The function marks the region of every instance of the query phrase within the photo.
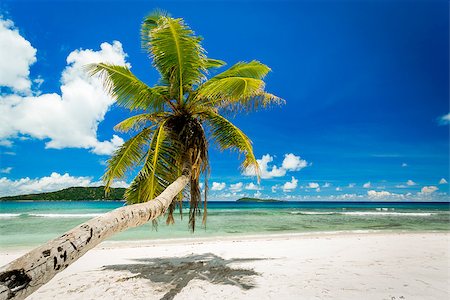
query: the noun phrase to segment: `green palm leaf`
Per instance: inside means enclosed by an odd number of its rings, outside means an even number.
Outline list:
[[[132,130],[136,131],[140,129],[144,126],[149,122],[156,123],[162,120],[163,118],[168,116],[168,113],[167,113],[161,112],[163,113],[149,113],[139,114],[126,119],[118,124],[113,128],[117,131],[122,132],[127,132]]]
[[[139,133],[135,136],[130,139],[117,149],[111,158],[107,161],[107,170],[103,176],[103,180],[105,183],[105,189],[107,193],[114,179],[118,179],[123,178],[127,170],[135,166],[141,159],[144,153],[144,147],[152,131],[152,128],[145,128]]]
[[[284,101],[275,96],[264,91],[265,85],[263,79],[271,69],[258,61],[252,61],[248,63],[242,62],[237,63],[229,69],[215,76],[201,85],[198,89],[193,103],[200,103],[204,105],[233,110],[253,110],[259,108],[260,106],[265,107],[273,103],[280,104]]]
[[[217,68],[221,67],[227,64],[224,61],[215,59],[206,58],[205,67],[206,69]]]
[[[234,149],[245,155],[245,158],[242,164],[242,169],[251,168],[255,168],[259,181],[259,167],[253,152],[252,142],[241,130],[224,117],[212,111],[208,111],[201,116],[207,121],[211,128],[211,132],[212,136],[221,149]]]
[[[178,169],[180,165],[177,159],[180,155],[177,142],[172,139],[171,134],[165,126],[166,121],[162,121],[158,127],[153,133],[149,148],[146,157],[145,162],[143,167],[127,191],[125,197],[128,203],[136,203],[148,201],[152,199],[166,188],[171,182],[175,180],[178,173]]]
[[[205,52],[200,43],[201,39],[193,34],[195,33],[186,25],[182,19],[175,19],[164,16],[159,16],[156,20],[153,16],[150,21],[144,20],[142,27],[142,32],[147,35],[142,37],[144,47],[150,54],[153,60],[153,64],[159,71],[165,81],[170,83],[170,96],[182,104],[185,92],[189,92],[193,85],[198,84],[203,80],[204,76],[202,72],[206,71],[206,61]],[[156,22],[156,27],[153,22]]]
[[[228,77],[244,77],[256,79],[263,79],[272,69],[258,61],[254,60],[250,62],[239,62],[234,65],[227,70],[215,76],[208,81],[212,82]]]
[[[151,88],[137,78],[127,67],[123,66],[110,65],[104,63],[92,64],[85,66],[91,76],[99,74],[103,82],[105,90],[111,95],[116,98],[118,104],[132,110],[139,109],[154,111],[162,111],[166,102],[168,102],[168,88],[164,86],[158,86]]]

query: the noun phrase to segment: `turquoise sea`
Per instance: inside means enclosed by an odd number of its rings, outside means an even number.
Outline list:
[[[450,203],[384,202],[291,202],[269,203],[246,203],[209,201],[208,206],[208,219],[206,228],[198,226],[194,234],[189,231],[187,221],[187,208],[182,221],[176,213],[175,225],[167,226],[164,219],[160,219],[157,229],[153,228],[151,223],[116,235],[110,240],[130,240],[204,237],[219,236],[244,235],[302,232],[372,230],[407,231],[450,231]],[[37,202],[12,202],[0,202],[0,249],[6,249],[36,246],[60,235],[75,226],[91,218],[124,205],[121,201],[106,202],[94,201],[60,202],[41,201]]]

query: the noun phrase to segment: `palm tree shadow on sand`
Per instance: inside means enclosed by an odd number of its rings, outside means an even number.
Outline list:
[[[196,279],[205,280],[215,284],[224,284],[237,286],[244,290],[248,290],[252,288],[256,287],[252,276],[257,276],[261,274],[249,269],[237,268],[231,268],[228,264],[264,260],[261,258],[248,258],[224,259],[216,255],[207,252],[206,254],[185,256],[186,257],[144,259],[135,259],[136,264],[130,264],[112,265],[104,266],[102,270],[124,271],[128,271],[136,275],[128,278],[144,278],[156,283],[164,283],[169,284],[172,288],[160,299],[169,300],[174,298],[191,280]]]

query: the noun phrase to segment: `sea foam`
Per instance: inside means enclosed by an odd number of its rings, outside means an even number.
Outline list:
[[[9,218],[19,217],[20,215],[21,214],[13,213],[1,213],[0,216],[0,218],[4,219]]]

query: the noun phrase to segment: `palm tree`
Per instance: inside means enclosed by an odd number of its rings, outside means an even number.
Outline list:
[[[270,70],[267,66],[257,61],[240,62],[207,80],[208,71],[225,65],[223,61],[207,58],[206,52],[201,45],[201,39],[180,19],[173,18],[164,13],[158,12],[145,18],[141,30],[143,48],[147,50],[161,76],[159,85],[151,87],[142,82],[126,67],[103,63],[88,65],[90,75],[98,75],[103,80],[106,90],[117,99],[118,104],[138,113],[116,125],[115,130],[136,133],[116,151],[109,161],[104,178],[107,192],[115,178],[123,178],[133,167],[140,166],[140,170],[124,195],[129,205],[115,210],[81,224],[57,238],[31,251],[0,269],[0,299],[23,299],[109,236],[134,226],[139,226],[168,212],[167,223],[174,223],[173,214],[176,202],[181,202],[184,190],[188,185],[190,200],[189,223],[193,231],[196,217],[200,212],[200,192],[199,183],[201,175],[208,176],[208,140],[212,140],[222,149],[236,150],[244,155],[243,168],[253,168],[257,175],[259,170],[250,139],[223,115],[244,110],[249,111],[283,102],[280,98],[265,92],[263,79]],[[206,222],[206,206],[207,180],[205,180],[205,191],[203,221]]]
[[[264,91],[264,83],[263,79],[270,70],[267,66],[257,61],[237,63],[227,70],[207,80],[208,70],[223,66],[223,61],[207,58],[199,37],[180,19],[174,19],[163,13],[158,12],[145,18],[141,32],[143,48],[148,52],[161,76],[159,84],[151,88],[141,81],[125,66],[118,66],[101,63],[89,65],[90,75],[100,75],[109,94],[117,99],[118,104],[132,110],[138,110],[142,112],[116,125],[115,129],[124,132],[133,131],[137,133],[115,152],[110,160],[104,178],[107,191],[115,178],[123,178],[127,171],[138,165],[142,168],[125,193],[126,201],[131,204],[150,201],[185,171],[189,177],[190,207],[189,221],[193,231],[195,224],[195,216],[199,213],[200,192],[199,183],[201,174],[205,174],[205,197],[207,193],[208,151],[207,131],[221,149],[234,149],[245,155],[241,168],[258,168],[250,139],[226,118],[220,113],[242,109],[250,110],[273,103],[281,103],[279,98]],[[174,200],[169,207],[167,223],[173,223]],[[203,223],[206,218],[206,196],[204,208]]]

